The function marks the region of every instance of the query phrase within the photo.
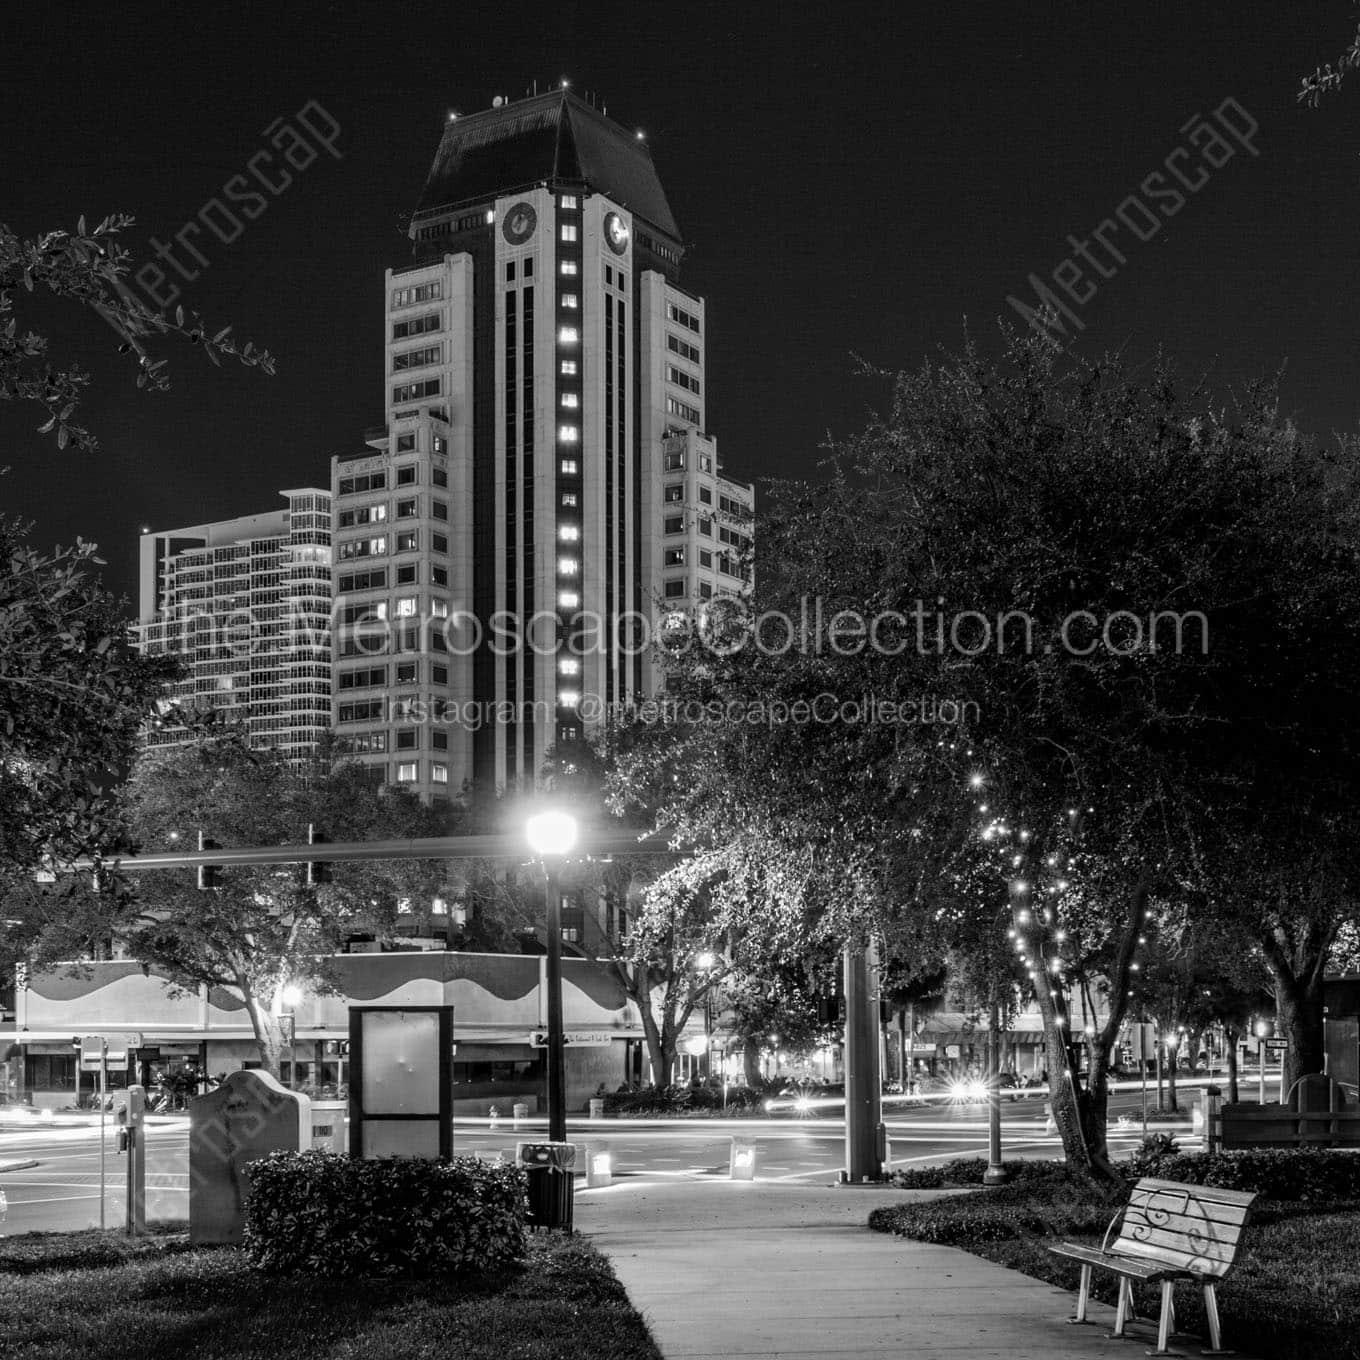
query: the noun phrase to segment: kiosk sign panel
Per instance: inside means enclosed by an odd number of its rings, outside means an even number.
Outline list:
[[[365,1158],[394,1155],[435,1158],[452,1156],[452,1098],[453,1006],[355,1007],[350,1010],[350,1154]]]

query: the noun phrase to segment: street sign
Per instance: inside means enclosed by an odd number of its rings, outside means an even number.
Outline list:
[[[80,1071],[98,1073],[104,1069],[106,1047],[104,1037],[99,1035],[83,1036],[80,1042]]]
[[[564,1035],[564,1042],[566,1047],[583,1046],[610,1046],[617,1036],[611,1031],[591,1032],[581,1032],[569,1032]],[[537,1030],[529,1034],[529,1043],[531,1047],[546,1048],[548,1038],[546,1030]]]
[[[1272,1055],[1278,1056],[1285,1054],[1288,1050],[1289,1042],[1287,1038],[1266,1038],[1265,1043],[1266,1051]]]

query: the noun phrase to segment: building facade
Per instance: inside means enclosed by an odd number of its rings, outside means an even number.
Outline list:
[[[336,725],[360,756],[425,795],[438,796],[472,778],[499,788],[534,779],[552,746],[606,720],[613,708],[656,689],[650,646],[658,610],[742,589],[750,549],[751,486],[723,475],[714,438],[706,432],[705,305],[678,283],[682,240],[644,141],[564,89],[449,120],[409,229],[416,260],[384,278],[384,425],[358,454],[335,459],[338,616],[378,624],[377,611],[439,609],[384,662],[336,652]],[[396,527],[400,491],[393,476],[405,476],[416,513],[405,530]],[[387,569],[357,570],[345,552],[375,554],[384,536]],[[345,516],[384,501],[388,522],[346,523]],[[412,690],[391,690],[396,665]]]
[[[145,653],[177,655],[185,667],[182,677],[169,686],[166,697],[179,704],[213,709],[240,725],[252,747],[277,749],[291,761],[312,756],[331,723],[331,507],[329,490],[306,488],[281,492],[287,507],[241,518],[143,534],[140,541],[140,585],[136,643]],[[148,729],[143,738],[147,746],[176,744],[186,739],[173,726]]]

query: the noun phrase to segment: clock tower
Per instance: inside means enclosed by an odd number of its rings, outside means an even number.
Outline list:
[[[553,745],[585,734],[658,686],[650,645],[662,611],[703,609],[707,600],[745,588],[752,503],[751,486],[723,475],[706,421],[706,305],[679,283],[683,241],[644,140],[564,89],[450,117],[410,226],[415,262],[386,276],[384,401],[386,432],[370,440],[371,456],[391,464],[401,453],[443,447],[448,465],[392,475],[443,476],[452,492],[416,542],[416,576],[446,583],[418,600],[451,622],[418,662],[431,705],[449,716],[405,741],[420,772],[424,739],[439,731],[457,776],[502,787],[534,780]]]

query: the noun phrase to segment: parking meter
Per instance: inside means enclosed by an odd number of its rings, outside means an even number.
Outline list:
[[[126,1230],[131,1236],[145,1232],[145,1155],[144,1124],[146,1103],[144,1086],[132,1085],[127,1088],[127,1104],[118,1110],[117,1118],[124,1126],[119,1133],[119,1149],[128,1151]]]

